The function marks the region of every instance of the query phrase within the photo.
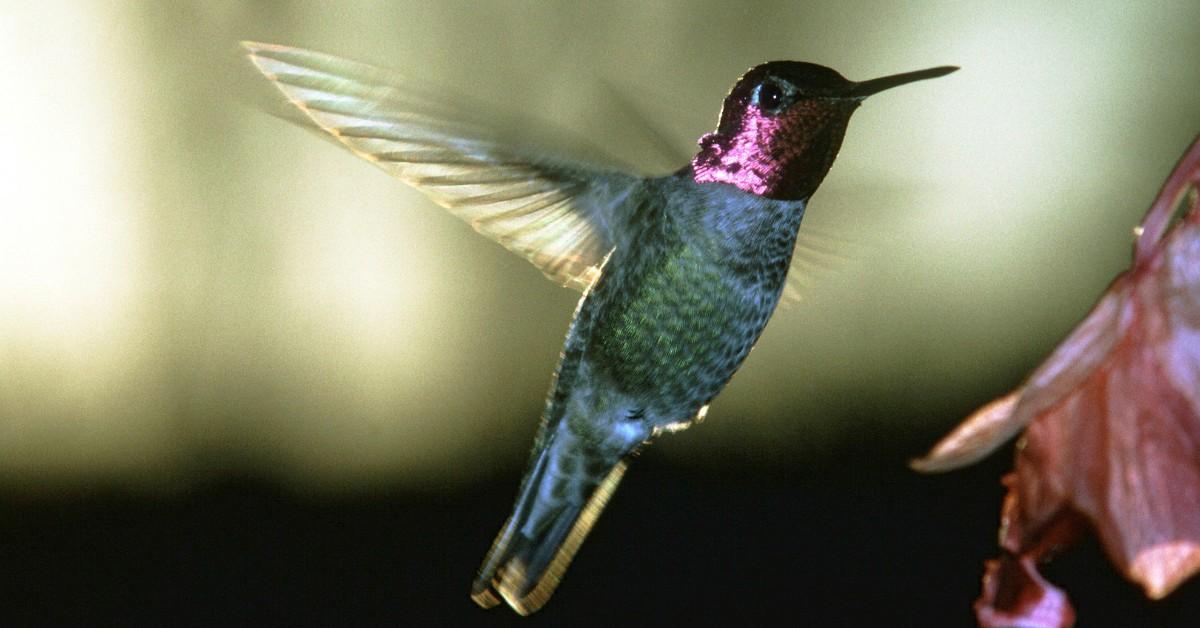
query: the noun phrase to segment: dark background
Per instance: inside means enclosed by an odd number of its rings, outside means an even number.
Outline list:
[[[903,470],[896,443],[867,443],[837,452],[837,463],[769,468],[731,466],[712,471],[667,464],[652,450],[637,460],[548,606],[524,620],[503,606],[485,612],[466,595],[470,579],[508,509],[517,467],[473,486],[417,492],[382,487],[371,494],[329,499],[282,490],[274,484],[230,475],[181,494],[153,500],[103,491],[40,496],[5,494],[0,515],[3,604],[0,615],[6,625],[517,625],[761,625],[972,626],[970,603],[977,595],[982,558],[993,556],[1003,459],[949,476],[923,477]],[[1115,573],[1093,541],[1058,557],[1044,572],[1054,582],[1069,589],[1081,626],[1194,626],[1200,590],[1192,581],[1163,602],[1151,603]]]
[[[1009,448],[968,470],[921,477],[904,466],[973,410],[1014,388],[1082,317],[1131,256],[1130,231],[1200,127],[1200,3],[723,2],[190,2],[27,3],[0,13],[0,430],[0,625],[449,624],[516,623],[511,611],[477,609],[466,596],[469,582],[509,509],[576,295],[546,282],[537,271],[364,162],[253,107],[263,82],[239,54],[237,41],[251,39],[313,48],[374,63],[567,130],[649,173],[677,168],[716,121],[721,99],[742,71],[767,59],[797,59],[830,65],[853,80],[953,63],[962,71],[873,97],[853,118],[839,158],[809,208],[802,231],[836,252],[833,271],[816,273],[800,304],[777,312],[755,351],[700,426],[662,439],[637,459],[552,600],[529,624],[970,625],[984,560],[993,556]],[[1193,626],[1200,598],[1194,581],[1161,603],[1146,602],[1089,540],[1056,560],[1044,573],[1070,593],[1083,626]]]

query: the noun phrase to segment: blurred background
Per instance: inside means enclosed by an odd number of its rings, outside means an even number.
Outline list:
[[[983,560],[993,555],[1007,451],[968,471],[941,477],[916,477],[904,465],[974,409],[1018,384],[1086,312],[1130,258],[1132,229],[1200,125],[1200,4],[1194,2],[970,5],[962,3],[459,2],[253,3],[50,2],[0,7],[0,182],[0,589],[17,598],[0,609],[23,623],[507,624],[515,615],[477,610],[467,597],[468,583],[508,511],[577,294],[547,282],[539,272],[370,165],[247,104],[262,85],[236,48],[242,38],[302,46],[374,63],[511,111],[532,111],[650,173],[676,169],[715,123],[722,98],[743,70],[769,59],[796,59],[831,65],[853,80],[953,63],[961,72],[873,97],[854,117],[837,163],[809,207],[805,224],[846,249],[849,260],[811,283],[799,305],[778,311],[751,357],[698,428],[662,440],[640,457],[553,600],[533,623],[777,623],[864,625],[969,625]],[[1148,604],[1087,543],[1046,572],[1073,595],[1083,625],[1188,625],[1200,596],[1194,582],[1162,604]]]

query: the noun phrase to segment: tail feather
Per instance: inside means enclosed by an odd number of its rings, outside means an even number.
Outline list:
[[[500,531],[472,587],[472,600],[488,609],[503,600],[522,616],[532,614],[543,606],[555,590],[568,566],[619,483],[628,464],[627,458],[618,460],[605,477],[593,487],[584,504],[562,501],[549,508],[537,500],[544,481],[551,480],[547,475],[551,448],[541,456],[523,489],[513,514]]]

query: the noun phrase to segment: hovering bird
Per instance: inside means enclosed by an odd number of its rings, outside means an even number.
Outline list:
[[[373,67],[306,50],[243,41],[251,61],[308,120],[356,154],[416,188],[490,238],[529,260],[551,279],[584,292],[567,335],[513,511],[486,556],[471,589],[471,598],[486,608],[504,601],[520,614],[531,614],[543,606],[621,479],[631,457],[660,434],[685,428],[700,418],[745,359],[775,309],[785,283],[807,201],[827,174],[838,152],[851,115],[867,97],[894,86],[945,75],[958,68],[940,67],[859,82],[849,81],[830,68],[804,62],[776,61],[756,66],[742,76],[725,99],[716,131],[700,137],[698,154],[672,175],[653,177],[522,149],[499,140],[486,127],[454,119],[451,110]]]

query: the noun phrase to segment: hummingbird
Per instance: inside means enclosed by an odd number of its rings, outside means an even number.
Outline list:
[[[538,611],[552,595],[567,567],[620,482],[632,457],[662,433],[678,431],[698,421],[747,357],[779,302],[806,206],[838,155],[851,115],[870,95],[907,83],[943,76],[959,68],[945,66],[854,82],[828,67],[794,60],[765,62],[744,73],[725,97],[716,130],[700,137],[696,156],[672,174],[652,176],[527,149],[500,140],[484,126],[453,119],[453,104],[420,93],[374,67],[303,49],[243,41],[250,60],[303,115],[301,122],[324,132],[346,148],[421,191],[480,232],[530,261],[552,280],[583,292],[567,333],[511,515],[498,533],[471,586],[471,599],[487,609],[503,601],[522,616]]]

